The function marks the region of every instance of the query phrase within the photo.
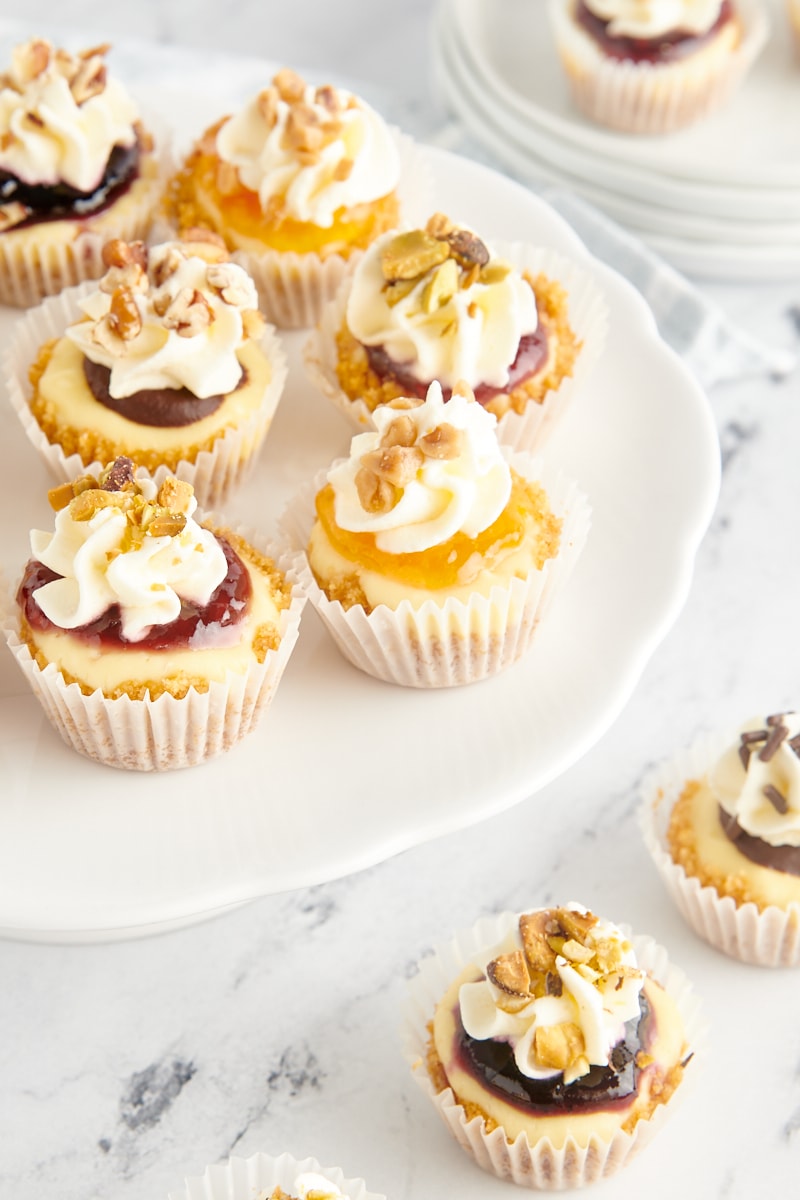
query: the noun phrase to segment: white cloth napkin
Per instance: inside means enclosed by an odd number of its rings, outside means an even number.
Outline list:
[[[588,203],[563,189],[547,185],[537,188],[528,179],[519,181],[532,188],[565,219],[595,256],[615,269],[638,289],[650,306],[662,337],[688,364],[704,387],[709,388],[724,381],[755,375],[783,376],[791,373],[797,365],[796,356],[789,351],[768,346],[734,324],[716,303],[633,235]],[[514,174],[495,160],[487,149],[472,139],[457,120],[453,120],[425,139],[429,143],[467,156],[508,174]]]

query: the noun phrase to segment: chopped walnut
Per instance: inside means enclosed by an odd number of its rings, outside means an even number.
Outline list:
[[[93,56],[83,61],[71,82],[70,87],[76,104],[81,105],[94,96],[102,93],[106,86],[107,80],[107,69],[103,60],[98,56]]]
[[[33,39],[28,42],[18,46],[12,51],[11,68],[12,79],[22,88],[45,72],[52,61],[53,48],[45,39]]]
[[[389,512],[395,503],[395,493],[393,487],[385,480],[379,477],[373,472],[362,466],[355,475],[355,484],[360,503],[366,512],[377,513]]]
[[[360,460],[362,467],[373,473],[379,478],[386,481],[394,487],[403,488],[415,477],[423,461],[423,454],[414,446],[395,445],[386,447],[382,446],[363,455]]]
[[[305,82],[300,75],[288,68],[282,68],[273,78],[273,84],[282,100],[291,105],[302,99],[305,92]]]
[[[278,116],[279,93],[275,87],[270,87],[261,91],[256,99],[256,105],[259,113],[267,127],[270,130],[275,126]]]
[[[244,335],[248,338],[255,340],[260,339],[263,335],[266,328],[266,321],[258,309],[246,309],[242,314],[242,322]]]
[[[411,417],[403,415],[391,422],[384,432],[381,441],[381,446],[390,447],[395,445],[404,446],[412,446],[416,439],[416,427]]]
[[[181,289],[172,300],[163,317],[165,328],[174,329],[181,337],[192,337],[203,332],[207,329],[214,317],[213,311],[207,299],[198,290],[187,287]]]
[[[332,115],[337,115],[343,110],[338,91],[330,85],[324,85],[317,88],[314,95],[314,99],[315,103],[326,109]]]
[[[100,474],[99,485],[109,491],[118,491],[129,490],[135,486],[134,463],[128,456],[119,456]]]
[[[228,196],[234,194],[239,188],[239,177],[236,168],[232,163],[225,161],[220,161],[217,167],[215,181],[216,188],[221,196]]]
[[[133,292],[129,287],[121,286],[112,292],[108,318],[109,328],[120,338],[126,342],[133,340],[142,330],[142,318]]]
[[[433,237],[440,239],[446,238],[447,236],[454,228],[453,222],[444,214],[440,212],[435,212],[429,219],[426,226],[426,231]]]
[[[447,422],[429,432],[418,439],[417,445],[425,457],[441,460],[448,460],[458,457],[463,447],[463,432]]]
[[[211,287],[218,291],[223,301],[227,304],[244,308],[250,304],[252,293],[245,285],[240,273],[234,269],[231,264],[209,264],[206,273],[206,280]]]

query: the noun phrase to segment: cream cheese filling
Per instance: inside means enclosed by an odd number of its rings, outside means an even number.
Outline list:
[[[253,637],[264,624],[278,629],[281,611],[275,601],[269,579],[248,563],[252,590],[247,616],[235,627],[239,638],[234,644],[194,648],[156,650],[134,647],[120,649],[91,645],[68,631],[29,629],[36,649],[61,671],[94,689],[111,694],[128,680],[137,682],[183,677],[199,678],[223,682],[228,672],[244,674],[254,663]]]
[[[562,1148],[569,1136],[585,1148],[593,1135],[609,1142],[627,1121],[638,1113],[646,1116],[651,1104],[650,1096],[653,1083],[683,1061],[686,1051],[683,1024],[674,1000],[650,976],[646,979],[643,990],[650,1004],[656,1032],[653,1044],[646,1050],[655,1061],[640,1072],[638,1091],[630,1096],[630,1103],[615,1104],[614,1109],[544,1115],[528,1113],[487,1090],[479,1080],[459,1065],[456,1054],[456,1019],[459,991],[462,984],[480,979],[483,975],[477,967],[470,966],[454,981],[437,1006],[433,1024],[433,1042],[457,1101],[475,1105],[501,1126],[509,1142],[524,1132],[531,1144],[543,1137],[549,1138],[556,1149]]]
[[[689,816],[697,858],[709,875],[734,880],[738,877],[744,881],[747,893],[762,906],[774,905],[785,909],[791,902],[800,902],[800,876],[794,875],[757,864],[742,854],[724,832],[719,819],[717,799],[706,781],[701,781],[696,789],[689,805]]]
[[[217,435],[226,428],[241,426],[258,409],[271,378],[271,365],[256,341],[247,341],[239,348],[238,359],[249,374],[245,384],[227,395],[214,413],[188,425],[172,427],[150,426],[131,421],[98,402],[85,380],[82,351],[65,337],[58,341],[38,386],[39,394],[60,427],[90,428],[100,437],[135,455],[135,451],[166,451],[183,448],[188,444],[199,444]]]

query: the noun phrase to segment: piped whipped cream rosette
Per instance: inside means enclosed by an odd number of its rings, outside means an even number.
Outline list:
[[[400,214],[430,189],[410,139],[400,138],[366,102],[344,89],[309,84],[292,70],[284,69],[240,110],[207,129],[171,185],[168,210],[180,229],[202,223],[218,231],[256,279],[268,317],[283,328],[313,325],[325,300],[333,295],[344,274],[376,236],[398,224]]]
[[[544,470],[527,456],[508,453],[497,443],[495,418],[477,403],[468,388],[458,388],[446,403],[439,384],[432,384],[425,399],[399,398],[375,410],[376,430],[355,436],[349,456],[321,474],[286,510],[281,521],[295,552],[293,574],[322,617],[343,655],[367,674],[406,686],[437,687],[471,683],[509,667],[527,651],[554,596],[567,580],[588,533],[589,506],[573,484]]]
[[[264,1153],[258,1153],[248,1158],[233,1157],[223,1163],[209,1166],[203,1175],[186,1179],[182,1190],[169,1193],[168,1200],[252,1200],[257,1197],[261,1200],[386,1200],[383,1196],[367,1190],[363,1179],[345,1178],[340,1168],[322,1167],[313,1157],[299,1160],[288,1154],[273,1157]]]
[[[764,7],[758,0],[548,0],[550,18],[560,59],[576,106],[592,120],[625,133],[668,134],[696,122],[724,104],[742,81],[766,42],[770,25]]]
[[[670,894],[686,920],[701,937],[732,957],[763,966],[800,966],[800,715],[792,711],[746,721],[735,740],[723,735],[704,735],[687,751],[655,771],[645,787],[640,820],[646,843]]]
[[[500,440],[520,450],[538,448],[588,380],[606,337],[606,307],[598,287],[580,268],[552,251],[519,244],[492,246],[473,231],[437,212],[423,228],[386,233],[372,245],[326,309],[305,350],[306,367],[313,382],[357,428],[371,427],[377,406],[401,395],[424,396],[431,381],[440,382],[447,398],[458,381],[467,382],[482,405],[498,418]]]
[[[416,1079],[458,1142],[483,1169],[523,1186],[542,1190],[577,1187],[613,1175],[653,1136],[686,1086],[684,1076],[696,1072],[694,1057],[703,1034],[698,1005],[683,974],[670,964],[663,948],[573,904],[484,919],[423,960],[411,985],[405,1033],[405,1051]]]
[[[73,55],[43,39],[35,39],[14,48],[9,68],[0,80],[0,301],[24,307],[103,271],[101,252],[104,241],[115,236],[131,240],[145,236],[163,183],[150,135],[141,124],[137,108],[120,83],[108,73],[105,56],[110,46],[97,46]]]
[[[275,333],[261,318],[255,285],[241,266],[232,262],[220,238],[207,231],[193,231],[185,240],[152,247],[114,240],[103,248],[106,273],[97,285],[87,284],[47,301],[21,321],[13,345],[6,350],[5,365],[9,396],[31,440],[60,479],[69,480],[86,469],[95,472],[121,453],[153,472],[163,466],[191,484],[203,504],[217,504],[253,463],[269,429],[287,374],[286,359]]]
[[[139,770],[161,770],[197,764],[232,747],[251,728],[272,699],[297,636],[302,601],[273,560],[239,533],[217,526],[213,517],[201,520],[191,485],[168,475],[159,483],[134,469],[130,459],[119,458],[98,477],[86,476],[52,490],[49,497],[56,512],[54,531],[32,531],[31,553],[12,605],[4,616],[4,630],[9,646],[57,732],[77,751],[108,765]]]

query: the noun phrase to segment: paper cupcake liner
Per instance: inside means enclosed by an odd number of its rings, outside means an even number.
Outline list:
[[[40,454],[56,478],[67,483],[85,473],[97,474],[106,464],[97,460],[85,463],[79,454],[66,455],[59,444],[50,442],[32,414],[29,405],[32,388],[27,374],[43,343],[63,336],[65,328],[81,316],[79,301],[94,290],[96,284],[90,281],[48,299],[19,319],[3,355],[3,372],[7,395],[31,443]],[[200,505],[208,508],[221,503],[235,486],[242,482],[254,462],[268,432],[285,384],[288,370],[286,356],[275,330],[268,326],[261,340],[261,347],[272,368],[271,377],[260,406],[247,421],[220,434],[210,450],[201,450],[193,460],[181,460],[170,473],[192,485]],[[191,438],[191,426],[186,426],[187,440]],[[128,454],[135,460],[135,451]]]
[[[420,963],[418,975],[410,982],[403,1032],[403,1050],[415,1079],[461,1147],[487,1172],[533,1190],[558,1190],[580,1187],[616,1174],[660,1129],[668,1114],[691,1085],[686,1076],[666,1104],[659,1104],[650,1118],[640,1118],[631,1133],[619,1131],[608,1141],[593,1134],[583,1146],[570,1135],[560,1150],[545,1136],[531,1145],[524,1132],[511,1143],[500,1126],[487,1133],[484,1119],[476,1114],[470,1121],[449,1087],[438,1093],[425,1067],[431,1022],[437,1003],[455,978],[472,962],[484,965],[487,953],[502,942],[517,926],[519,914],[508,912],[479,920],[474,927],[459,934]],[[670,963],[666,950],[649,937],[632,936],[639,964],[668,992],[676,1004],[683,1023],[686,1043],[693,1049],[693,1062],[701,1055],[706,1032],[699,1001],[684,973]]]
[[[0,303],[21,308],[36,305],[44,298],[85,281],[101,277],[106,269],[102,261],[102,248],[106,241],[116,237],[126,241],[145,239],[166,181],[167,158],[157,161],[149,154],[142,158],[144,171],[125,193],[107,208],[98,213],[79,220],[64,219],[6,231],[0,237]]]
[[[274,1157],[260,1152],[246,1159],[233,1157],[223,1163],[207,1167],[203,1176],[187,1178],[181,1191],[169,1192],[168,1200],[268,1200],[276,1186],[295,1197],[293,1187],[299,1175],[308,1172],[322,1175],[329,1182],[336,1185],[348,1200],[386,1200],[385,1196],[368,1191],[363,1180],[346,1178],[338,1167],[322,1168],[315,1158],[296,1159],[287,1153]]]
[[[581,345],[572,376],[564,379],[556,390],[548,392],[542,403],[529,400],[521,414],[510,410],[498,422],[498,439],[513,449],[529,452],[539,451],[576,397],[591,390],[591,374],[605,344],[608,322],[608,309],[600,288],[584,268],[552,249],[520,243],[493,243],[496,253],[520,270],[535,276],[541,274],[562,284],[568,294],[570,324]],[[371,410],[363,399],[352,400],[341,388],[336,372],[337,362],[336,337],[344,325],[351,283],[348,277],[324,310],[304,349],[304,362],[309,379],[357,429],[374,428]]]
[[[334,296],[342,281],[352,270],[362,255],[363,250],[355,250],[347,258],[333,253],[323,258],[313,253],[278,252],[271,249],[259,254],[237,249],[231,257],[250,273],[258,289],[263,310],[270,321],[280,328],[307,328],[315,324],[326,302]],[[427,218],[433,193],[430,170],[412,138],[393,130],[400,156],[400,178],[397,189],[401,221]]]
[[[288,578],[295,579],[319,614],[344,657],[362,671],[384,681],[410,687],[427,688],[458,686],[485,679],[511,666],[528,650],[556,594],[565,584],[585,543],[590,523],[590,505],[575,484],[559,475],[553,476],[528,456],[507,454],[512,466],[522,475],[542,482],[553,511],[563,519],[559,556],[547,562],[541,571],[532,570],[526,579],[514,579],[507,588],[495,587],[487,598],[476,594],[467,603],[450,597],[441,605],[430,599],[417,609],[404,599],[396,610],[380,605],[368,614],[358,605],[345,610],[339,601],[330,601],[315,580],[304,552],[315,517],[314,496],[325,485],[326,469],[291,502],[281,517],[281,525],[294,553]]]
[[[206,693],[192,689],[180,700],[165,692],[156,699],[134,700],[126,696],[108,700],[99,689],[87,697],[76,683],[68,684],[53,663],[42,670],[19,635],[18,610],[13,596],[6,591],[0,598],[0,628],[12,653],[55,730],[69,746],[81,754],[111,767],[144,771],[164,771],[197,765],[227,751],[251,731],[271,702],[297,639],[304,600],[297,586],[292,588],[290,607],[281,613],[279,648],[268,651],[262,664],[255,660],[245,673],[228,672],[225,681],[212,681]],[[268,545],[257,547],[286,571],[277,549]],[[225,525],[211,513],[202,518],[214,527]],[[245,529],[240,534],[256,546],[256,539]]]
[[[703,886],[697,877],[690,876],[672,858],[668,850],[667,831],[672,810],[689,779],[702,779],[713,764],[730,745],[730,735],[704,734],[688,749],[654,771],[644,786],[639,821],[645,843],[673,900],[686,921],[700,937],[729,956],[754,965],[773,967],[800,967],[800,903],[791,903],[786,909],[770,906],[760,910],[752,901],[738,906],[731,896],[721,896],[712,886]]]
[[[732,49],[705,47],[675,63],[660,65],[616,60],[604,55],[592,38],[578,25],[573,16],[574,0],[549,0],[549,12],[557,47],[573,98],[579,109],[592,120],[623,132],[647,134],[663,134],[685,127],[721,106],[740,83],[765,44],[769,31],[769,21],[762,5],[756,0],[737,0],[736,11],[743,27],[739,45]]]

